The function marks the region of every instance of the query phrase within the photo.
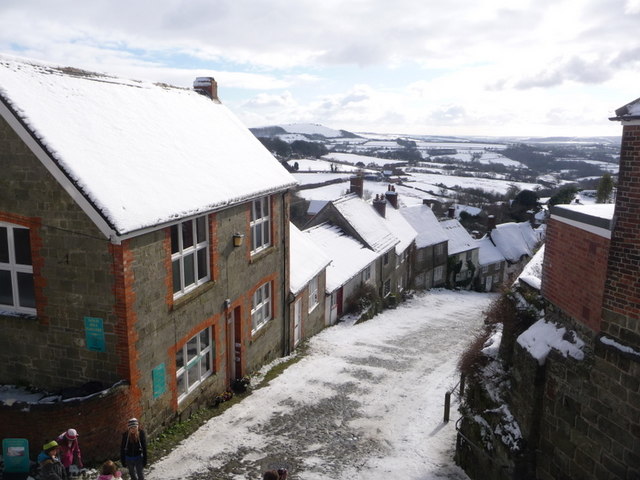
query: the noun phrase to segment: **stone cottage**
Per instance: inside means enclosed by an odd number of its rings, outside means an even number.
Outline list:
[[[289,287],[289,240],[288,197],[295,180],[218,99],[216,82],[211,78],[197,78],[192,89],[127,80],[81,70],[3,56],[0,61],[0,369],[0,384],[31,385],[48,393],[47,403],[0,407],[0,437],[24,437],[38,446],[72,426],[80,432],[86,458],[114,455],[118,448],[116,431],[123,429],[127,418],[136,416],[150,434],[211,400],[236,378],[287,352],[291,343],[286,304]]]

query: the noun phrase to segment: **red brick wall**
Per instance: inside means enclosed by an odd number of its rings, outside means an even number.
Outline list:
[[[542,284],[542,292],[544,297],[574,319],[583,323],[597,333],[600,329],[602,300],[606,274],[609,245],[608,239],[562,222],[552,217],[548,223]]]
[[[620,314],[636,319],[640,318],[640,284],[639,279],[640,273],[640,125],[624,126],[622,137],[620,165],[615,214],[616,224],[611,243],[611,250],[608,267],[609,272],[607,277],[604,308],[616,314]],[[636,326],[636,333],[640,333],[640,327]]]
[[[62,403],[30,405],[28,410],[24,411],[24,404],[17,404],[13,406],[0,405],[0,438],[25,438],[29,441],[30,459],[35,460],[43,444],[53,439],[69,428],[78,429],[81,452],[85,462],[99,462],[109,458],[115,460],[119,460],[120,433],[126,429],[126,422],[133,407],[130,403],[130,391],[128,385],[121,385],[112,388],[105,394],[83,400]]]

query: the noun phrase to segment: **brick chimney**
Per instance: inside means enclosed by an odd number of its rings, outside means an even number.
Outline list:
[[[393,185],[389,185],[388,190],[385,194],[386,198],[392,206],[394,209],[398,209],[398,196]]]
[[[385,218],[386,212],[386,205],[387,201],[384,195],[376,195],[375,199],[373,201],[373,206],[378,213],[384,218]]]
[[[363,198],[363,177],[359,175],[357,176],[350,177],[350,188],[349,193],[355,193],[361,198]]]
[[[193,86],[194,90],[203,95],[208,97],[214,101],[219,102],[218,94],[217,89],[217,83],[213,77],[197,77],[194,81]]]
[[[428,199],[423,199],[422,202],[422,204],[428,206],[430,208],[432,208],[432,204],[430,200]]]
[[[490,232],[496,228],[496,219],[494,215],[488,215],[487,220],[487,231]]]
[[[456,209],[454,205],[453,205],[448,208],[448,218],[453,219],[455,218],[455,213]]]
[[[623,127],[621,145],[619,172],[612,233],[610,244],[602,314],[602,330],[608,336],[618,339],[621,344],[630,347],[636,351],[640,351],[640,283],[637,278],[640,267],[640,225],[638,221],[640,216],[640,154],[640,98],[615,111],[617,116],[609,120],[621,121]]]

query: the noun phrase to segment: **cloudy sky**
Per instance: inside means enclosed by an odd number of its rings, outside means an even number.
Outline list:
[[[621,127],[607,118],[619,107],[640,96],[640,0],[188,0],[1,0],[0,5],[0,53],[21,56],[138,79],[190,86],[196,76],[214,76],[218,82],[220,97],[249,127],[302,122],[318,123],[332,128],[366,132],[444,135],[501,135],[564,136],[620,135]]]

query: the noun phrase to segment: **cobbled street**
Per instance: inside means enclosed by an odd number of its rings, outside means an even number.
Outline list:
[[[459,382],[456,367],[457,358],[482,323],[482,312],[495,296],[470,292],[432,291],[415,297],[401,305],[359,325],[339,325],[326,330],[311,340],[308,354],[265,387],[256,390],[239,404],[211,420],[168,455],[153,465],[148,480],[187,479],[258,480],[265,469],[283,467],[289,470],[291,479],[377,479],[401,473],[404,479],[467,479],[465,475],[453,462],[457,405],[452,405],[451,422],[443,423],[444,394]]]

